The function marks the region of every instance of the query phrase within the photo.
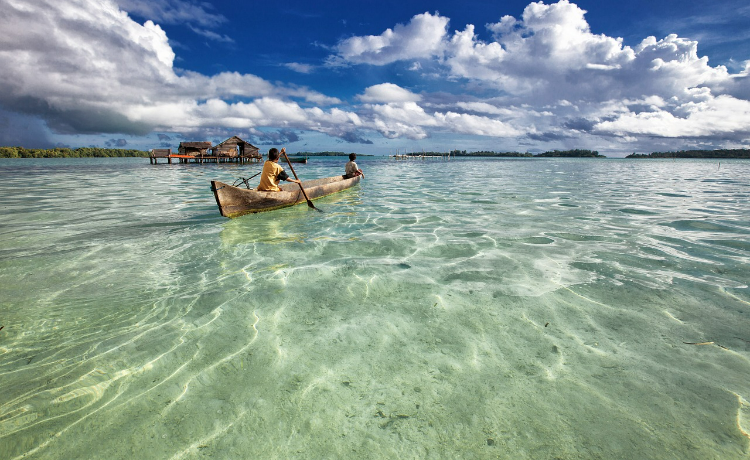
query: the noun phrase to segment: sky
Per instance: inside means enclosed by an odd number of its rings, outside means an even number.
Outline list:
[[[374,154],[453,150],[538,153],[550,150],[589,149],[610,156],[690,149],[750,148],[750,4],[745,0],[652,0],[616,1],[590,0],[549,2],[464,0],[381,0],[377,2],[293,0],[275,2],[166,0],[0,0],[0,145],[37,148],[89,146],[132,149],[177,148],[181,141],[219,142],[236,135],[262,149],[285,146],[289,152],[341,151]]]

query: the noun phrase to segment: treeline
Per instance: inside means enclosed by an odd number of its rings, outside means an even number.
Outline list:
[[[536,157],[584,157],[603,158],[607,157],[603,155],[600,155],[598,151],[587,150],[581,149],[572,149],[574,150],[558,151],[559,150],[550,151],[534,155]]]
[[[470,152],[458,150],[451,151],[450,154],[454,156],[481,157],[565,157],[578,158],[582,157],[607,158],[597,151],[577,149],[563,151],[557,150],[537,154],[513,152],[502,152],[484,151]]]
[[[82,147],[74,149],[66,148],[40,149],[28,149],[21,147],[0,147],[0,158],[78,158],[101,157],[148,157],[150,152],[138,150],[113,149],[90,147]]]
[[[480,151],[472,152],[468,152],[464,150],[454,150],[450,152],[451,157],[452,156],[460,157],[458,156],[474,157],[532,157],[533,155],[529,153],[509,152]]]
[[[686,150],[671,152],[655,152],[648,154],[640,154],[634,153],[625,157],[626,158],[750,158],[750,149],[718,149],[716,150]]]

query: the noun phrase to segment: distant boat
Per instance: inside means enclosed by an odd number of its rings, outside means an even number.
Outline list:
[[[289,157],[289,161],[292,163],[304,163],[306,164],[308,160],[307,157]]]
[[[298,184],[290,183],[279,185],[282,191],[278,192],[261,191],[233,186],[219,181],[211,181],[211,187],[222,216],[232,218],[247,214],[274,210],[306,202]],[[340,175],[327,178],[305,181],[301,184],[307,195],[311,200],[342,191],[359,183],[361,175],[347,179]]]

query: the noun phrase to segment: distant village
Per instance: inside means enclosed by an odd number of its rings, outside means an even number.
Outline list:
[[[241,163],[262,160],[262,156],[259,151],[259,148],[243,140],[236,135],[214,146],[209,142],[180,142],[177,153],[172,153],[171,149],[152,149],[149,157],[152,164],[157,164],[159,159],[166,159],[171,164],[173,160],[184,163],[191,162],[215,162],[219,163],[228,162],[236,162]]]

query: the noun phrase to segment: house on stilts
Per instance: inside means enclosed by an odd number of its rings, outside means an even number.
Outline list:
[[[170,165],[173,159],[180,163],[205,163],[209,162],[220,163],[232,162],[241,163],[256,161],[262,161],[262,156],[257,147],[243,140],[236,135],[214,146],[209,142],[181,142],[177,153],[173,154],[171,149],[153,149],[149,157],[151,164],[157,164],[159,158],[165,158]]]

